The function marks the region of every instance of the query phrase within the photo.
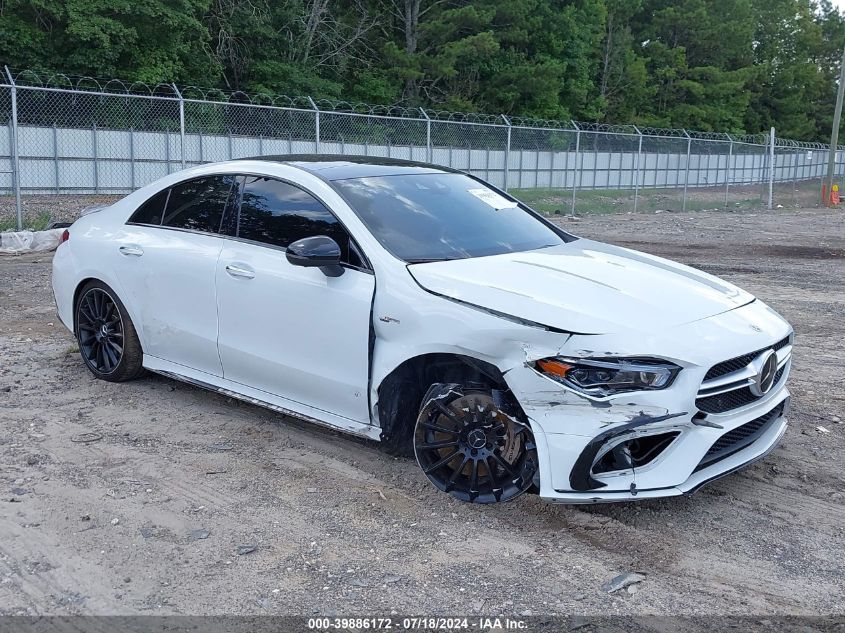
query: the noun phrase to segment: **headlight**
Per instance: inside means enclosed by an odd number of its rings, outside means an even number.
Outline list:
[[[536,361],[535,366],[538,371],[558,382],[590,396],[601,397],[629,392],[664,389],[670,385],[681,368],[669,362],[650,359],[575,359],[556,357]]]

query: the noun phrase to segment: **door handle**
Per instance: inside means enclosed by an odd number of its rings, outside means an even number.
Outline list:
[[[140,246],[134,245],[124,245],[119,247],[120,253],[125,256],[132,256],[139,257],[143,255],[144,251]]]
[[[226,272],[233,277],[239,278],[250,279],[254,278],[255,274],[252,270],[233,264],[227,264],[225,267]]]

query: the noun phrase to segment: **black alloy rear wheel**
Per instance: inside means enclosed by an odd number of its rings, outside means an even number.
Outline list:
[[[110,287],[100,281],[91,281],[81,290],[78,296],[75,313],[76,332],[80,353],[88,368],[97,378],[114,382],[129,380],[138,376],[143,372],[142,366],[143,356],[135,328],[122,303]]]

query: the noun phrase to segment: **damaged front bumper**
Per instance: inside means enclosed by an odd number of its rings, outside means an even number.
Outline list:
[[[685,328],[675,336],[663,336],[661,341],[637,342],[635,350],[616,337],[572,335],[562,350],[568,356],[596,354],[595,349],[614,350],[613,356],[639,356],[647,349],[670,350],[658,356],[684,366],[672,386],[662,390],[625,393],[608,398],[591,398],[565,387],[537,371],[528,357],[525,366],[509,370],[504,376],[529,421],[535,437],[540,469],[540,495],[548,502],[585,503],[624,501],[689,494],[707,483],[754,462],[772,451],[786,430],[789,395],[786,385],[791,361],[786,361],[779,379],[769,392],[752,402],[719,414],[707,414],[697,409],[696,398],[707,370],[714,364],[764,346],[790,334],[789,326],[780,318],[770,320],[763,335],[765,343],[746,334],[738,327],[754,317],[758,324],[767,306],[758,305],[708,319]],[[708,348],[694,343],[718,337],[720,345]],[[592,350],[582,349],[588,340]]]
[[[570,434],[546,432],[536,419],[529,416],[535,436],[541,475],[541,497],[548,501],[567,503],[591,503],[625,501],[690,494],[705,484],[735,471],[765,456],[774,449],[786,430],[787,420],[785,413],[788,394],[785,389],[777,399],[768,402],[765,407],[739,415],[722,429],[696,426],[689,414],[680,419],[657,415],[652,419],[638,413],[635,427],[623,424],[593,438]],[[609,449],[610,444],[668,433],[678,433],[657,457],[644,466],[598,474],[593,472],[596,456]],[[748,441],[738,444],[735,450],[727,450],[715,460],[708,459],[708,454],[719,445],[720,438],[770,413],[775,413]],[[768,407],[768,413],[759,413]]]

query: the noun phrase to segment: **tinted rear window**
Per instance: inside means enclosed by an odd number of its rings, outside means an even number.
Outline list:
[[[292,185],[266,177],[247,176],[242,198],[237,236],[242,238],[277,246],[286,247],[291,243],[302,238],[320,235],[325,235],[334,239],[341,247],[343,260],[348,261],[348,237],[345,230],[332,213],[320,202],[308,193]]]
[[[230,191],[235,180],[235,176],[210,176],[189,181],[173,186],[167,203],[163,226],[215,233],[219,231],[223,214]]]
[[[129,223],[159,225],[162,219],[162,215],[167,201],[169,190],[165,189],[151,197],[139,207],[129,220]]]

